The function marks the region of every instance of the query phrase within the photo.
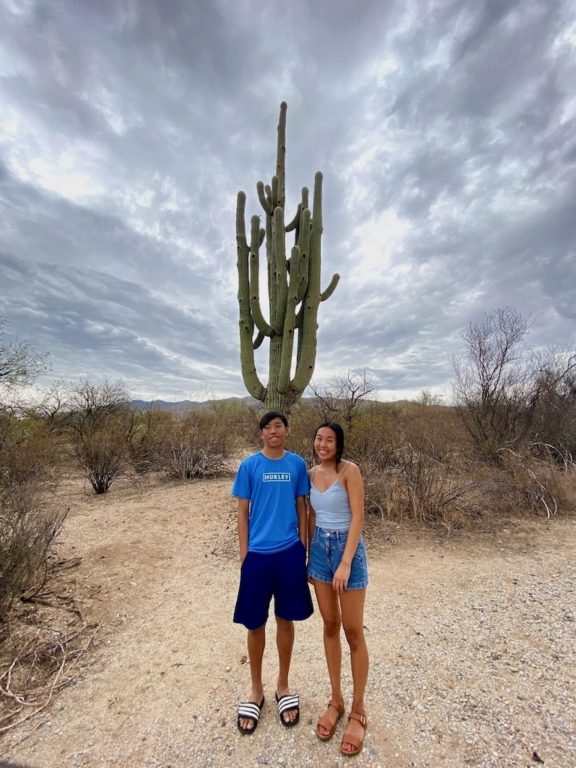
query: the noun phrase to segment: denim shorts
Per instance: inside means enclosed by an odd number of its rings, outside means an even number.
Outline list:
[[[320,582],[331,583],[336,570],[341,561],[348,536],[348,530],[329,530],[316,527],[313,536],[310,548],[308,564],[308,575]],[[368,586],[367,554],[363,537],[361,537],[351,564],[351,569],[347,589],[362,589]]]

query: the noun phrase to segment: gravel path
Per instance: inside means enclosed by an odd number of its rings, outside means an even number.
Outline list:
[[[235,706],[248,687],[244,629],[230,623],[237,581],[234,504],[229,497],[229,480],[186,485],[120,486],[98,500],[72,481],[64,490],[73,507],[64,534],[64,554],[82,555],[78,588],[99,585],[99,596],[87,610],[102,623],[94,665],[74,687],[63,691],[44,718],[9,734],[0,747],[2,760],[30,768],[119,766],[151,768],[262,766],[343,766],[350,762],[338,752],[343,720],[333,741],[321,744],[314,735],[314,724],[328,696],[319,615],[298,626],[291,683],[301,696],[301,724],[292,730],[281,727],[274,707],[275,649],[271,634],[265,658],[266,707],[255,735],[241,737],[235,726]],[[576,559],[576,519],[533,523],[492,536],[437,539],[404,535],[393,544],[371,534],[368,541],[370,576],[365,622],[371,662],[367,703],[369,726],[364,750],[353,765],[397,768],[522,768],[543,762],[547,768],[576,768]],[[348,659],[345,655],[345,690],[350,691]]]

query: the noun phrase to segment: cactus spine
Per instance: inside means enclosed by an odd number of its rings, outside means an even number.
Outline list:
[[[236,226],[241,367],[244,383],[251,396],[263,402],[266,410],[279,410],[288,413],[310,382],[314,369],[317,345],[317,318],[319,303],[331,297],[340,277],[336,273],[325,291],[321,292],[322,176],[319,171],[315,175],[312,212],[308,206],[308,189],[304,186],[294,218],[287,225],[285,221],[285,145],[287,104],[282,102],[277,132],[277,153],[276,172],[269,186],[258,181],[257,194],[265,215],[265,228],[260,228],[260,217],[256,215],[251,218],[250,239],[248,244],[245,221],[246,194],[240,190],[237,200]],[[259,269],[260,249],[265,240],[269,312],[267,322],[262,311],[259,287]],[[256,370],[254,351],[269,338],[269,373],[267,386],[262,385]],[[287,259],[286,253],[286,233],[294,231],[294,244]],[[296,358],[293,376],[291,376],[296,335]]]

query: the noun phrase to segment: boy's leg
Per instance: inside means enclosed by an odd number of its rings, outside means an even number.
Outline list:
[[[299,540],[295,545],[275,555],[275,610],[277,625],[277,644],[279,663],[279,669],[276,694],[279,698],[289,694],[289,675],[294,639],[294,620],[304,620],[312,614],[313,606],[307,581],[306,562],[306,550]],[[300,716],[297,707],[283,711],[282,718],[286,723],[295,723]]]
[[[248,630],[247,641],[247,645],[251,677],[251,692],[247,700],[259,704],[264,695],[262,676],[263,657],[264,653],[266,639],[265,624],[254,630]],[[254,723],[251,719],[240,718],[240,724],[242,728],[249,730],[254,727]]]
[[[279,664],[279,670],[277,684],[277,694],[281,696],[289,693],[289,686],[288,682],[291,659],[294,642],[294,625],[292,621],[288,621],[276,616],[277,628],[277,632],[276,636]]]
[[[234,621],[243,624],[248,629],[247,646],[251,677],[251,691],[246,701],[259,705],[264,695],[262,676],[262,664],[266,640],[265,629],[273,587],[273,576],[270,572],[270,556],[249,552],[246,557],[242,566],[239,589],[234,615]],[[251,730],[254,726],[254,722],[241,717],[239,723],[243,730]]]
[[[277,629],[277,633],[276,637],[277,643],[279,666],[279,670],[277,682],[276,693],[279,698],[290,693],[289,688],[289,673],[294,642],[294,625],[292,621],[288,621],[276,615]],[[283,714],[284,720],[288,722],[294,722],[298,713],[296,709],[288,709]]]

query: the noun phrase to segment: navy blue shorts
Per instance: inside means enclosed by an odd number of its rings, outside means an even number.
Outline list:
[[[274,597],[274,608],[276,616],[289,621],[307,619],[313,612],[313,605],[307,580],[306,561],[306,549],[300,540],[287,549],[274,553],[267,554],[255,552],[248,552],[241,566],[239,590],[234,615],[234,622],[242,624],[249,629],[257,629],[267,621],[271,599]]]

